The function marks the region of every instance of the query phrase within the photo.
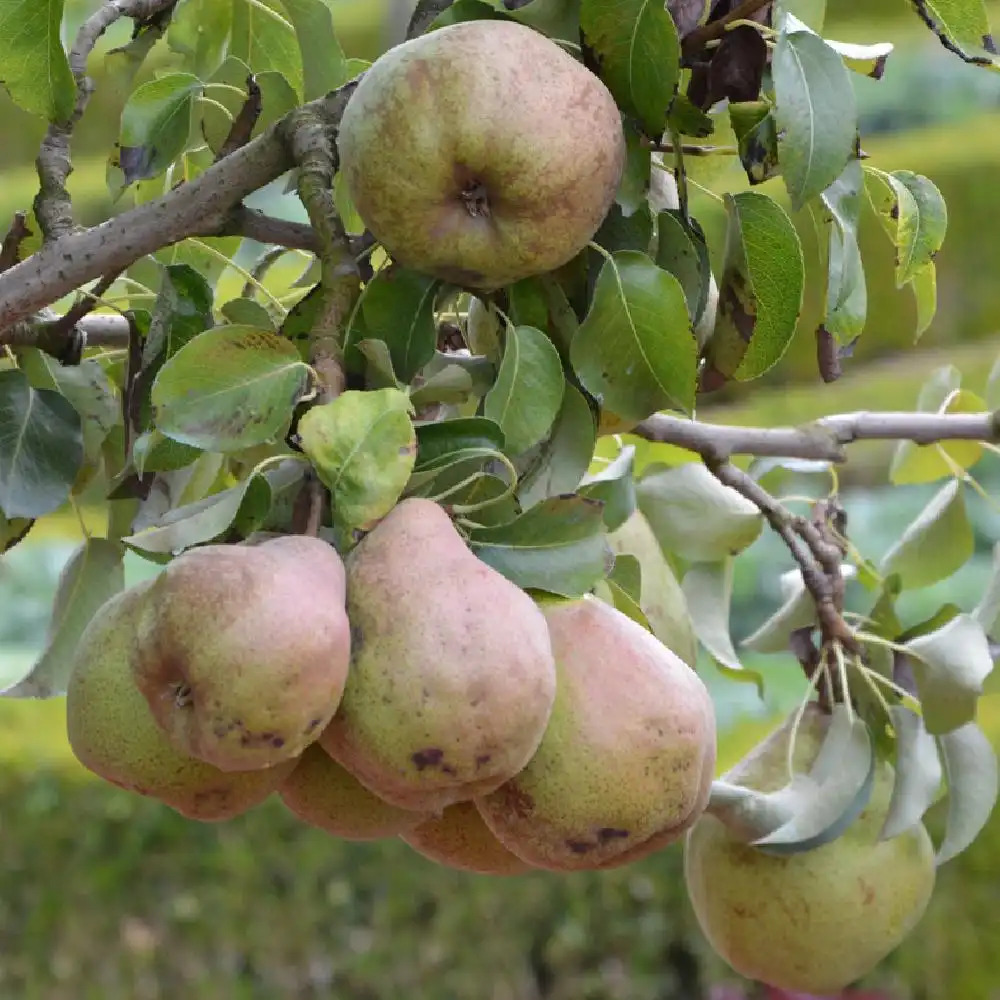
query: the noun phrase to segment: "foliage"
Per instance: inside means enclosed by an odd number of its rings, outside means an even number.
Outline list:
[[[607,85],[621,113],[628,156],[615,201],[592,241],[561,269],[479,292],[398,265],[366,230],[339,171],[336,142],[340,117],[367,62],[344,54],[327,0],[110,3],[85,21],[70,55],[59,42],[62,6],[54,0],[40,19],[24,0],[6,5],[0,27],[24,46],[0,45],[0,73],[14,102],[48,121],[38,196],[4,241],[0,313],[0,553],[63,505],[97,501],[107,513],[106,531],[80,545],[59,583],[45,652],[6,683],[8,696],[64,694],[66,657],[103,600],[122,587],[126,550],[160,565],[197,544],[246,541],[262,532],[316,532],[346,554],[402,497],[421,496],[443,504],[475,554],[524,589],[568,596],[595,591],[679,650],[689,641],[657,623],[680,620],[732,683],[762,684],[741,659],[743,649],[796,658],[823,700],[848,700],[852,733],[861,732],[834,808],[814,783],[791,786],[780,810],[781,849],[800,852],[836,839],[865,802],[874,754],[896,763],[897,782],[886,829],[918,821],[944,799],[938,863],[965,852],[986,824],[997,795],[997,759],[977,723],[981,696],[997,690],[993,669],[1000,632],[1000,542],[986,589],[964,608],[949,600],[922,615],[907,614],[905,596],[952,578],[976,553],[967,498],[986,494],[973,472],[1000,439],[1000,359],[974,391],[950,365],[932,374],[910,414],[834,417],[800,430],[784,451],[767,429],[713,427],[695,419],[700,404],[731,385],[753,383],[779,370],[793,343],[812,336],[821,380],[835,382],[861,337],[872,338],[861,225],[880,228],[893,286],[912,295],[914,343],[937,313],[937,255],[947,252],[948,208],[935,181],[906,168],[880,168],[864,154],[850,74],[881,77],[893,46],[844,44],[823,37],[823,3],[688,2],[420,0],[413,24],[431,31],[465,20],[516,20],[574,52]],[[133,37],[109,55],[126,90],[117,144],[107,159],[107,189],[124,210],[101,229],[74,231],[63,145],[86,106],[85,61],[100,34],[122,13],[134,20]],[[934,494],[878,558],[856,546],[838,492],[843,446],[867,435],[897,441],[886,478],[894,488],[933,484]],[[741,554],[768,528],[781,535],[795,562],[779,581],[780,606],[737,646],[730,621],[733,578]],[[981,0],[926,1],[914,7],[948,51],[972,68],[1000,69]],[[612,552],[611,536],[635,515],[648,521],[671,606],[663,619],[652,615],[644,548]],[[311,226],[250,214],[242,198],[287,174]],[[803,218],[812,223],[815,246],[802,239]]]

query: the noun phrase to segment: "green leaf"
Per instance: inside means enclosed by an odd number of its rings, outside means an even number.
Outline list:
[[[244,537],[262,523],[270,507],[271,493],[268,478],[259,474],[255,474],[235,486],[171,510],[141,530],[121,539],[130,547],[147,553],[176,555],[190,547],[217,539],[225,533],[238,521],[244,526]]]
[[[701,462],[690,462],[672,467],[651,466],[645,470],[636,487],[638,504],[663,549],[691,562],[715,562],[743,551],[759,537],[764,525],[763,515],[755,505],[731,488],[722,484]]]
[[[725,196],[728,219],[724,270],[719,287],[719,304],[715,328],[707,347],[707,357],[713,368],[728,378],[749,380],[765,373],[782,358],[793,337],[802,306],[804,283],[804,259],[798,234],[784,210],[774,200],[759,192],[751,191]]]
[[[68,400],[80,416],[85,456],[91,458],[97,456],[103,443],[112,429],[121,422],[121,404],[110,383],[101,362],[95,358],[85,358],[77,365],[63,365],[47,354],[36,348],[23,348],[18,350],[19,364],[35,389],[53,389]]]
[[[565,384],[561,361],[554,345],[542,332],[532,327],[518,326],[507,329],[503,354],[496,381],[485,397],[483,405],[484,415],[499,425],[504,432],[507,455],[519,455],[543,439],[551,428],[560,410]]]
[[[989,66],[997,66],[996,46],[992,38],[986,4],[981,0],[920,0],[931,20],[924,19],[924,23],[941,38],[950,42],[979,64]]]
[[[775,118],[779,134],[779,160],[793,210],[797,210],[833,183],[842,172],[853,151],[857,133],[857,111],[852,83],[841,58],[823,39],[809,31],[786,31],[779,32],[771,65],[776,99]]]
[[[274,440],[288,429],[294,407],[309,384],[309,372],[292,344],[272,332],[234,325],[215,328],[195,337],[165,363],[156,378],[151,393],[157,429],[178,442],[213,451],[236,451]]]
[[[440,283],[419,273],[399,268],[392,268],[379,273],[366,287],[361,300],[360,309],[365,338],[383,340],[388,346],[396,374],[402,383],[407,383],[434,357],[437,335],[433,309],[435,295]]]
[[[903,833],[920,821],[926,811],[934,802],[940,789],[943,771],[935,739],[927,732],[921,716],[902,705],[890,706],[889,712],[896,739],[895,778],[888,811],[879,838],[888,839]]]
[[[415,410],[419,411],[423,407],[433,404],[441,403],[459,405],[468,401],[474,389],[473,375],[460,364],[451,364],[441,368],[421,382],[417,388],[410,391],[410,398]]]
[[[601,468],[598,472],[586,476],[578,491],[580,495],[589,499],[598,500],[604,504],[603,518],[608,531],[614,531],[627,521],[636,510],[636,498],[633,472],[635,448],[627,445],[612,462]]]
[[[624,0],[611,4],[603,0],[581,0],[579,20],[584,52],[588,54],[598,73],[624,111],[638,119],[645,133],[652,138],[659,139],[665,129],[668,110],[677,84],[680,66],[680,48],[675,26],[663,3],[650,0]]]
[[[903,645],[909,655],[919,695],[924,723],[929,733],[939,735],[952,731],[975,718],[977,701],[983,690],[984,681],[994,667],[987,637],[981,625],[971,615],[959,614],[939,628],[911,639]]]
[[[411,405],[407,394],[394,388],[372,391],[347,391],[329,403],[311,408],[299,421],[298,432],[303,450],[313,463],[320,478],[330,491],[334,522],[344,535],[355,530],[368,530],[396,504],[413,470],[417,452],[417,437],[410,417]]]
[[[37,518],[58,508],[68,497],[84,459],[81,418],[68,400],[56,391],[34,389],[23,372],[16,369],[0,370],[0,508],[7,518]]]
[[[606,537],[601,504],[581,497],[561,497],[544,500],[510,523],[494,527],[472,529],[469,533],[469,544],[478,557],[523,589],[538,589],[570,598],[583,596],[612,569],[613,559]]]
[[[640,606],[641,576],[641,568],[637,559],[630,555],[616,555],[613,569],[604,581],[599,581],[594,593],[649,631],[651,631],[648,621]]]
[[[222,307],[221,311],[227,322],[234,325],[250,326],[260,329],[276,332],[275,323],[270,313],[260,302],[244,297],[228,300]]]
[[[843,705],[837,705],[817,757],[808,773],[795,772],[788,784],[772,792],[766,793],[721,781],[712,782],[708,811],[727,825],[737,837],[769,854],[786,856],[812,850],[839,837],[861,813],[870,798],[874,782],[875,756],[867,725]]]
[[[711,278],[707,246],[702,234],[689,228],[683,220],[683,213],[679,210],[665,210],[657,214],[658,236],[656,262],[658,266],[674,275],[681,284],[690,316],[697,321],[704,309]]]
[[[501,428],[493,421],[484,417],[466,417],[420,425],[416,429],[418,450],[414,471],[418,472],[443,467],[449,457],[470,451],[478,451],[488,454],[498,454],[504,451],[505,440]]]
[[[655,265],[646,255],[632,251],[621,251],[606,261],[598,276],[590,309],[571,344],[570,360],[583,385],[602,405],[622,418],[640,420],[668,406],[690,412],[694,405],[697,359],[697,349],[683,289],[675,277]]]
[[[494,305],[485,303],[477,297],[472,297],[469,304],[466,325],[466,338],[471,352],[475,355],[480,355],[498,364],[502,354],[500,333],[503,326]]]
[[[974,618],[987,633],[993,634],[1000,626],[1000,542],[994,545],[991,575],[983,595],[972,613]]]
[[[915,343],[929,327],[936,315],[937,303],[936,268],[931,262],[918,269],[910,283],[910,287],[914,295],[916,310],[916,322],[914,332]]]
[[[879,568],[883,576],[898,572],[905,589],[916,589],[930,585],[948,577],[962,567],[974,552],[974,535],[967,516],[964,498],[959,481],[953,480],[942,487],[881,560]]]
[[[780,581],[783,605],[753,633],[740,642],[740,646],[761,653],[779,653],[789,651],[792,632],[815,625],[817,621],[815,602],[806,587],[800,570],[795,569],[782,574]],[[842,577],[846,580],[853,578],[857,572],[854,566],[843,564],[841,568]]]
[[[582,0],[533,0],[510,11],[503,0],[492,0],[494,7],[511,18],[528,25],[553,38],[577,42],[579,37],[580,4]]]
[[[222,60],[231,27],[232,17],[232,4],[228,2],[221,3],[217,0],[184,0],[173,11],[167,33],[167,44],[172,51],[184,56],[193,72],[200,77],[206,78],[217,69]]]
[[[204,88],[201,80],[189,73],[171,72],[140,85],[130,95],[122,111],[118,155],[119,164],[127,185],[139,180],[159,175],[185,150],[191,130],[191,114],[195,95]]]
[[[763,697],[763,677],[759,672],[745,669],[733,646],[730,631],[730,612],[732,595],[734,562],[731,556],[712,563],[695,563],[688,568],[681,582],[682,590],[696,637],[724,674],[731,679],[756,685],[759,696]]]
[[[518,499],[525,510],[546,498],[575,491],[588,470],[596,441],[596,427],[593,415],[585,398],[573,384],[565,383],[562,404],[550,434],[539,450],[527,472],[520,477],[518,488]]]
[[[280,0],[293,26],[300,50],[303,74],[303,97],[307,101],[320,97],[342,85],[349,79],[345,56],[335,32],[332,15],[333,0]]]
[[[867,314],[867,292],[864,269],[858,242],[858,228],[861,206],[861,193],[864,181],[860,160],[852,159],[842,173],[820,196],[828,212],[829,229],[827,279],[823,327],[842,344],[851,343],[863,332]]]
[[[952,441],[920,445],[910,441],[901,441],[896,446],[889,472],[890,482],[898,485],[930,482],[955,475],[956,469],[967,470],[976,464],[984,454],[983,444],[976,441]],[[971,391],[954,389],[937,411],[943,413],[984,413],[987,409],[985,402]]]
[[[61,572],[57,586],[45,647],[25,677],[2,693],[7,697],[24,698],[49,698],[61,696],[65,693],[71,670],[74,650],[84,629],[104,602],[124,588],[124,547],[119,543],[100,538],[89,538],[76,549]]]
[[[849,43],[837,41],[827,38],[824,42],[842,58],[846,67],[856,73],[878,79],[882,77],[887,59],[894,49],[893,44],[888,42],[865,44]],[[819,33],[823,19],[820,15],[817,23],[807,24],[790,12],[786,18],[785,24],[788,31],[810,30]],[[802,0],[790,5],[786,0],[784,7],[803,5]],[[820,6],[825,8],[825,0],[818,0]],[[814,4],[817,0],[806,0],[806,4]],[[806,16],[800,12],[800,17]]]
[[[637,561],[641,575],[639,591],[629,590],[631,595],[638,598],[638,605],[649,629],[662,643],[693,668],[697,659],[697,641],[682,588],[642,513],[637,510],[609,536],[608,542],[616,557],[616,566],[608,582],[621,583],[621,575],[616,572],[623,558],[630,557]]]
[[[981,832],[990,817],[998,796],[998,770],[996,754],[988,738],[975,723],[970,722],[960,728],[940,737],[939,741],[948,787],[948,810],[945,836],[939,847],[936,860],[941,865],[952,859],[967,848]]]
[[[383,388],[404,389],[405,385],[399,382],[395,374],[388,346],[383,340],[365,339],[360,341],[355,345],[358,351],[365,359],[365,387],[379,389]]]
[[[12,548],[24,538],[35,523],[34,519],[24,518],[18,518],[8,519],[0,509],[0,555]]]
[[[60,37],[60,28],[63,17],[63,0],[5,0],[0,7],[0,79],[15,103],[27,111],[44,117],[51,122],[65,123],[72,113],[76,96],[76,86]]]
[[[282,3],[278,0],[232,0],[233,10],[231,37],[229,53],[241,60],[256,74],[273,71],[283,76],[301,101],[304,93],[303,65],[295,30]]]
[[[139,476],[149,472],[160,472],[176,470],[186,467],[204,453],[198,449],[175,441],[162,434],[159,430],[154,429],[143,433],[136,438],[132,448],[132,461]]]

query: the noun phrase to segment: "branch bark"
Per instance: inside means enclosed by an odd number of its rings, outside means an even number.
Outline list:
[[[0,275],[0,332],[44,307],[105,273],[124,269],[142,257],[194,235],[221,235],[232,229],[231,215],[244,198],[277,178],[295,165],[278,121],[261,135],[188,183],[182,184],[164,195],[87,230],[69,233]],[[359,77],[333,92],[307,105],[330,129],[335,129]],[[237,213],[236,218],[249,223],[251,216]]]
[[[858,440],[909,440],[921,445],[950,440],[972,440],[1000,442],[1000,411],[979,414],[859,411],[822,418],[801,427],[758,428],[708,424],[659,413],[641,422],[631,433],[646,440],[672,444],[703,454],[713,454],[721,458],[739,454],[842,462],[846,460],[845,446]]]

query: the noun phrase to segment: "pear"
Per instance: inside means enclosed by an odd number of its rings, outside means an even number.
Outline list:
[[[525,768],[499,789],[475,800],[487,825],[504,846],[534,866],[555,870],[597,869],[678,840],[707,804],[716,756],[714,708],[707,690],[695,672],[644,628],[602,600],[589,596],[581,599],[542,604],[557,662],[557,694],[551,718],[538,750]]]
[[[922,822],[891,839],[879,840],[895,781],[892,765],[879,759],[869,804],[839,838],[806,852],[776,857],[744,843],[713,815],[705,814],[688,834],[685,847],[685,880],[697,921],[716,952],[738,973],[783,990],[813,994],[836,994],[871,970],[899,945],[921,919],[931,897],[935,879],[934,848]],[[726,775],[725,781],[764,792],[776,791],[788,782],[787,747],[793,724],[790,718]],[[818,753],[831,717],[814,704],[808,706],[795,740],[795,771],[808,770]]]
[[[378,798],[332,758],[316,743],[306,749],[298,764],[278,791],[285,805],[300,819],[337,837],[357,841],[367,841],[392,837],[410,829],[428,818],[428,814],[401,809]]]
[[[401,265],[474,289],[494,289],[561,267],[586,247],[612,206],[626,160],[626,145],[620,112],[609,90],[595,74],[541,33],[512,21],[482,19],[446,26],[395,46],[374,62],[349,100],[337,132],[341,171],[352,200],[366,226]]]
[[[472,802],[460,802],[446,808],[440,816],[426,820],[411,831],[401,835],[401,839],[424,857],[450,868],[486,875],[517,875],[530,871],[531,867],[501,845],[488,829]]]
[[[378,796],[402,808],[438,812],[451,804],[497,788],[526,765],[541,740],[555,698],[555,667],[545,618],[528,595],[472,553],[444,510],[431,500],[412,498],[401,501],[347,558],[348,610],[352,626],[352,657],[350,673],[340,707],[320,739],[325,749]]]
[[[228,771],[250,770],[298,757],[318,737],[335,712],[345,685],[350,655],[350,630],[345,607],[345,571],[338,553],[323,540],[304,536],[282,536],[251,545],[215,544],[189,550],[168,564],[146,593],[137,617],[137,648],[133,663],[136,681],[169,741],[181,752]]]
[[[228,773],[178,752],[167,740],[135,684],[130,664],[135,642],[135,616],[153,582],[146,581],[105,601],[84,631],[76,647],[66,696],[67,734],[72,752],[84,767],[110,783],[142,795],[157,798],[188,818],[205,821],[225,820],[246,811],[265,800],[289,774],[296,763],[292,760],[269,769]]]

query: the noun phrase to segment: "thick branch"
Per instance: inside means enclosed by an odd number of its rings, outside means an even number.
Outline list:
[[[166,194],[85,231],[70,233],[0,275],[0,332],[89,281],[117,269],[123,269],[144,256],[196,234],[205,235],[224,231],[231,213],[245,197],[279,177],[294,165],[290,151],[282,138],[280,121],[255,139],[190,182],[178,186]],[[308,105],[331,129],[337,124],[358,79]]]
[[[272,244],[290,249],[298,249],[313,253],[318,252],[320,245],[314,230],[310,225],[300,222],[276,218],[241,205],[230,212],[221,226],[213,231],[194,234],[205,236],[240,236],[251,239],[263,244]]]
[[[767,428],[713,425],[662,414],[655,415],[641,422],[632,433],[647,440],[673,444],[702,454],[711,453],[723,457],[739,454],[822,460],[842,462],[846,459],[845,445],[860,440],[908,440],[921,444],[952,440],[974,440],[1000,442],[1000,412],[976,414],[940,414],[916,412],[882,412],[861,411],[826,417],[798,428],[787,427]]]
[[[109,0],[84,22],[69,53],[69,65],[76,82],[77,94],[73,110],[67,122],[50,124],[42,143],[36,162],[40,189],[34,201],[34,211],[46,243],[56,240],[73,228],[72,205],[65,183],[72,170],[70,143],[73,130],[85,111],[94,87],[86,72],[88,58],[99,39],[111,25],[124,16],[145,20],[176,4],[177,0]]]

